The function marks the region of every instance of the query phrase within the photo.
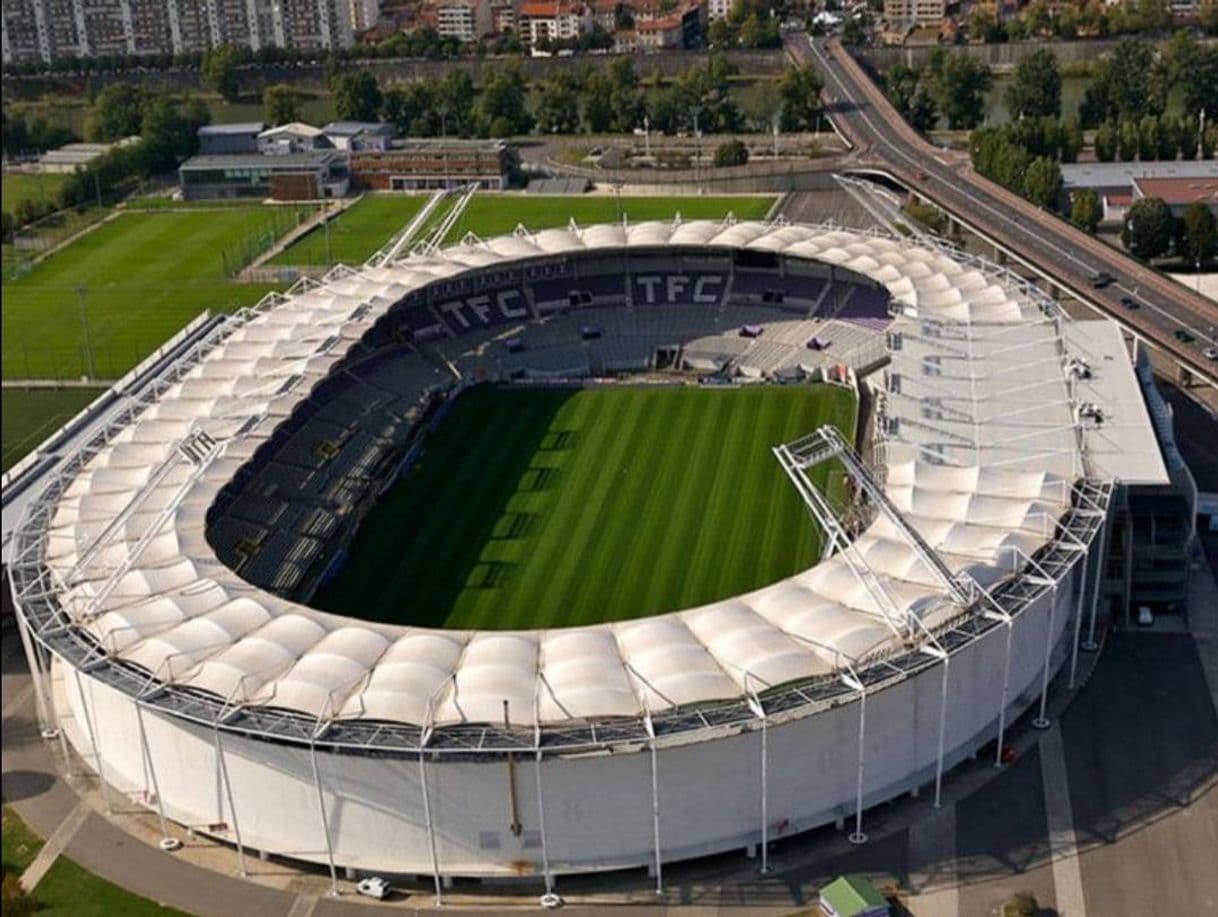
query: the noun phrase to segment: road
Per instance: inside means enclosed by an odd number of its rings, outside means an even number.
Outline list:
[[[857,148],[853,170],[880,169],[930,198],[953,215],[1018,256],[1048,272],[1078,296],[1116,318],[1131,331],[1171,355],[1174,360],[1210,384],[1218,387],[1218,363],[1206,357],[1206,349],[1218,346],[1214,336],[1218,323],[1218,304],[1138,262],[976,173],[968,163],[930,144],[905,122],[859,65],[835,39],[812,39],[803,33],[786,37],[786,51],[797,63],[815,66],[825,78],[824,94],[830,118]],[[1092,277],[1102,270],[1115,280],[1103,289],[1092,288]],[[1129,308],[1121,300],[1133,300],[1138,308]],[[1189,335],[1193,340],[1181,341],[1176,334]]]

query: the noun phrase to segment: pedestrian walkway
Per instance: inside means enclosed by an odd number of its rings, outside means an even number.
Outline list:
[[[34,859],[20,877],[21,886],[28,892],[32,892],[77,833],[92,809],[81,799],[51,835]]]

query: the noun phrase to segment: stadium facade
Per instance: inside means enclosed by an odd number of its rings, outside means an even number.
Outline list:
[[[1112,480],[1092,458],[1092,432],[1075,396],[1089,369],[1062,329],[1070,322],[1035,289],[999,267],[928,243],[826,226],[728,221],[574,227],[465,243],[362,269],[341,268],[218,324],[155,378],[55,477],[13,537],[9,570],[42,718],[109,787],[175,821],[239,847],[360,872],[461,876],[554,875],[647,866],[661,883],[664,863],[739,848],[766,857],[767,843],[829,822],[849,822],[854,840],[864,840],[866,808],[929,784],[937,795],[944,772],[1002,737],[1007,723],[1045,697],[1051,675],[1076,659],[1081,631],[1093,625]],[[746,595],[654,618],[543,632],[465,632],[369,624],[313,610],[304,600],[331,569],[361,511],[421,446],[423,432],[465,386],[483,379],[612,375],[661,363],[777,381],[828,375],[839,360],[877,370],[870,464],[827,430],[774,449],[826,536],[826,555],[812,568]],[[830,457],[845,463],[855,499],[839,514],[805,472]]]

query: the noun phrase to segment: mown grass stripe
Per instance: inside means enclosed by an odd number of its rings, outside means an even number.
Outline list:
[[[467,392],[429,443],[423,462],[389,492],[358,534],[347,568],[315,602],[324,608],[374,620],[487,629],[558,627],[648,615],[717,600],[790,575],[813,561],[817,535],[769,448],[832,420],[851,432],[853,411],[848,392],[823,386],[789,386],[724,391],[691,388],[615,387],[564,390],[481,387]]]

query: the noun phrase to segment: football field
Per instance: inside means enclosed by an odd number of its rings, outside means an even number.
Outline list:
[[[639,617],[705,603],[765,585],[810,565],[817,557],[820,535],[770,449],[828,422],[852,436],[856,410],[854,394],[836,385],[724,388],[633,386],[568,389],[481,386],[465,393],[426,444],[422,459],[386,493],[359,530],[344,569],[312,602],[314,606],[372,621],[485,629],[549,628]],[[826,484],[829,470],[821,467],[819,484]]]

